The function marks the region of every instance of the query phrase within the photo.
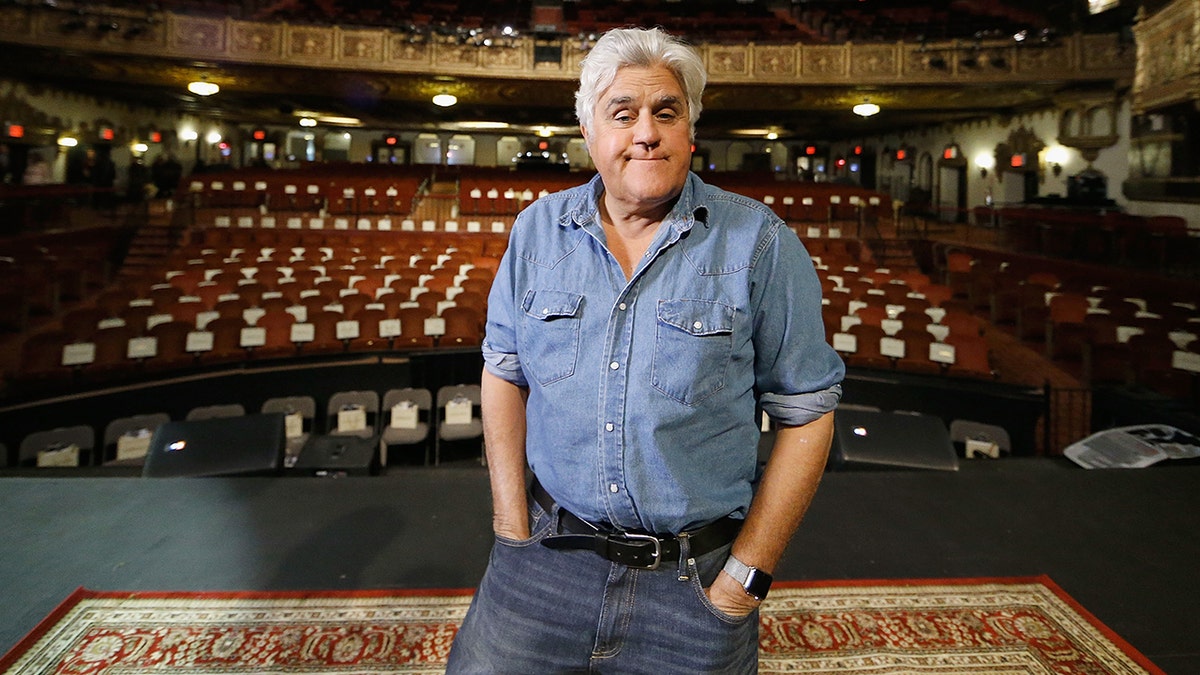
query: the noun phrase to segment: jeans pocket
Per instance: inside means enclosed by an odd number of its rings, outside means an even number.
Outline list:
[[[707,612],[724,623],[732,625],[742,625],[756,615],[758,611],[752,611],[749,615],[737,616],[729,615],[718,608],[712,603],[706,591],[707,586],[712,584],[723,566],[728,556],[731,545],[709,553],[697,559],[690,560],[687,565],[689,577],[689,582],[695,595]]]
[[[497,534],[494,538],[497,544],[510,548],[524,548],[538,543],[548,535],[553,524],[553,518],[535,501],[530,499],[529,506],[530,530],[531,534],[529,538],[519,540],[501,536]]]
[[[733,329],[735,308],[720,302],[694,299],[659,300],[656,314],[657,322],[651,377],[651,384],[665,395],[686,405],[692,406],[721,390],[726,385],[726,375],[733,348]]]

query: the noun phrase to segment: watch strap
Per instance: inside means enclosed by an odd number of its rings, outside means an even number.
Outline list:
[[[745,592],[758,600],[765,598],[773,580],[772,576],[768,573],[746,564],[735,557],[731,553],[728,557],[723,569],[742,586]]]

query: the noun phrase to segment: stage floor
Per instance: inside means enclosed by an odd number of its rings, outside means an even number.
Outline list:
[[[130,478],[0,478],[0,652],[6,651],[78,585],[99,590],[248,590],[472,587],[483,572],[491,542],[489,494],[485,469],[470,467],[399,470],[382,477],[329,479],[307,478],[150,479]],[[1012,459],[964,463],[959,472],[849,471],[827,473],[810,512],[775,577],[788,580],[977,577],[1048,575],[1083,606],[1168,673],[1200,673],[1200,613],[1194,608],[1200,585],[1193,563],[1200,558],[1200,467],[1167,465],[1132,471],[1085,471],[1061,459]]]

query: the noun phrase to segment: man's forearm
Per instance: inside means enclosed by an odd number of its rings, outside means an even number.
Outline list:
[[[742,529],[733,545],[732,554],[745,563],[768,572],[773,572],[794,532],[798,527],[815,494],[824,470],[832,440],[833,416],[831,412],[808,424],[798,427],[785,427],[778,431],[771,455]],[[735,603],[748,612],[754,604],[731,577],[721,573],[710,592],[715,604],[725,610],[735,610]]]
[[[831,444],[833,412],[803,426],[778,429],[772,452],[744,525],[733,549],[734,555],[749,564],[771,572],[782,556],[788,542],[798,527],[814,496],[823,473]]]
[[[496,534],[513,539],[526,539],[529,535],[529,529],[525,477],[526,461],[525,446],[526,424],[525,412],[526,390],[493,375],[485,369],[481,381],[481,404],[485,446],[493,499],[493,527]]]

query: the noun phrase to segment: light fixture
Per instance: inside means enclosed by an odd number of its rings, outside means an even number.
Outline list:
[[[981,178],[986,178],[989,170],[995,167],[995,158],[993,154],[985,151],[975,156],[974,161],[975,165],[979,168],[980,172]]]
[[[301,117],[298,123],[302,127],[310,128],[317,126],[317,120],[313,118],[309,117]]]
[[[189,82],[187,88],[190,92],[202,96],[210,96],[219,92],[220,88],[217,84],[209,82],[204,79]]]
[[[855,114],[864,117],[870,117],[880,112],[880,106],[879,106],[864,99],[864,102],[856,105],[851,109]]]
[[[72,137],[61,137],[57,140],[57,144],[62,147],[70,148],[78,146],[78,140]]]
[[[190,129],[180,131],[179,136],[180,140],[185,142],[189,142],[194,141],[198,139],[198,132],[194,130]]]
[[[1063,170],[1063,166],[1069,158],[1069,152],[1067,148],[1059,144],[1055,144],[1047,149],[1045,157],[1055,177],[1059,177]]]
[[[432,97],[432,102],[439,107],[449,107],[454,106],[457,102],[457,97],[451,94],[442,92]]]
[[[139,154],[147,152],[149,148],[148,144],[141,142],[136,142],[130,146],[132,151],[133,152]]]
[[[210,144],[214,144],[218,143],[222,140],[222,136],[219,132],[214,130],[209,132],[206,137],[206,141]]]

